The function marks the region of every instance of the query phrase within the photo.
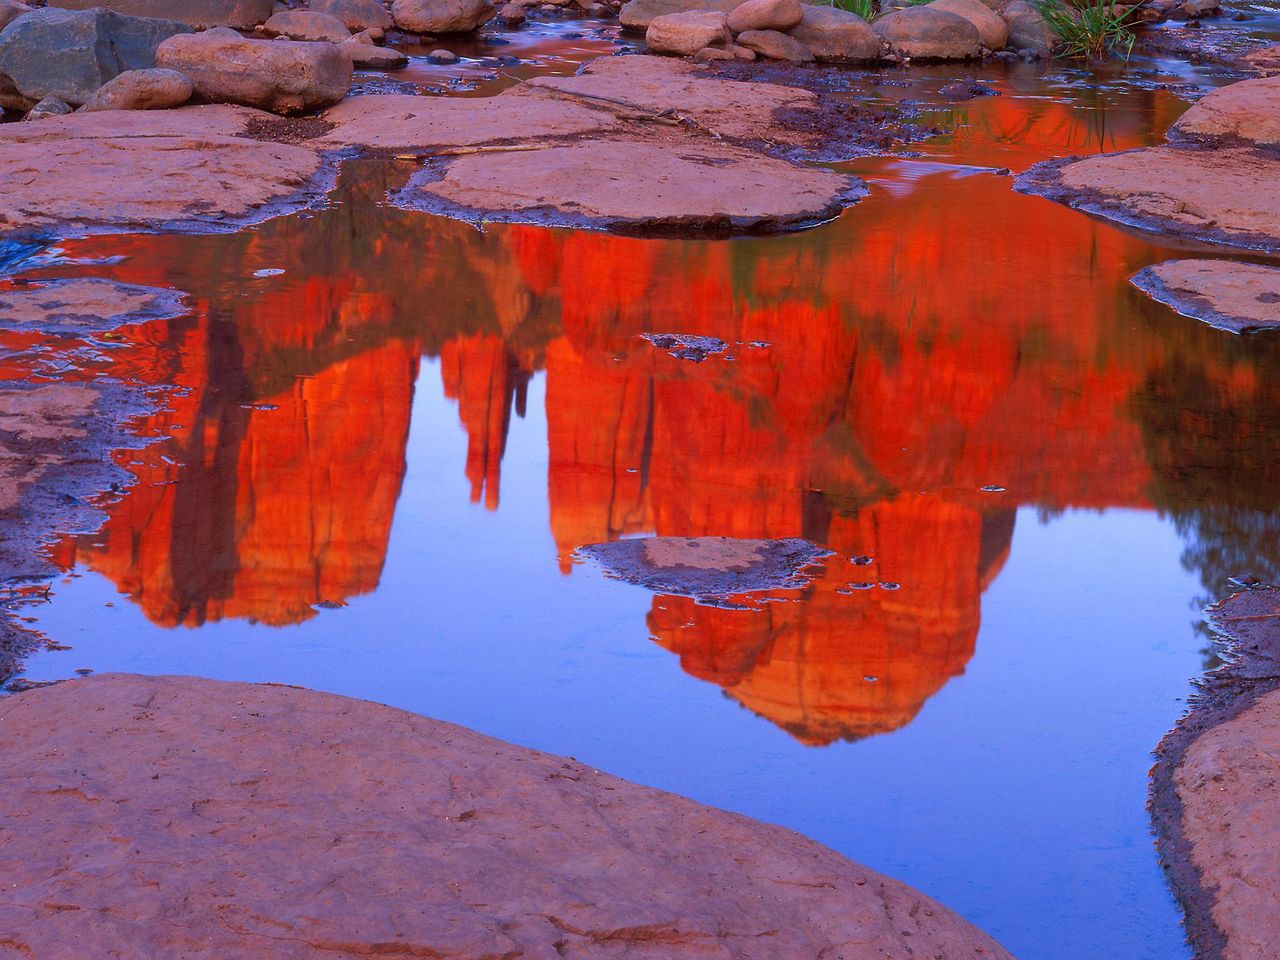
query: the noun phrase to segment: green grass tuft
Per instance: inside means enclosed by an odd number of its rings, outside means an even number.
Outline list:
[[[1090,3],[1067,0],[1031,0],[1060,39],[1060,46],[1056,52],[1062,57],[1104,60],[1117,54],[1128,60],[1136,38],[1129,25],[1133,11],[1128,8],[1121,10],[1110,0]]]

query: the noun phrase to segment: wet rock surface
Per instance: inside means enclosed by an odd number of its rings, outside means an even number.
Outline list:
[[[1019,177],[1015,187],[1022,192],[1035,193],[1109,219],[1179,237],[1267,251],[1280,250],[1280,158],[1250,147],[1207,149],[1170,145],[1038,164]]]
[[[1220,260],[1174,260],[1147,268],[1135,275],[1132,282],[1155,299],[1185,314],[1219,328],[1239,333],[1280,329],[1280,268],[1258,264]]]
[[[700,232],[718,234],[769,232],[828,220],[868,192],[859,179],[820,168],[806,169],[742,148],[705,141],[691,141],[674,148],[671,144],[619,139],[556,145],[534,150],[501,150],[462,156],[444,165],[428,165],[394,198],[399,205],[477,221],[527,222],[645,234]],[[563,183],[565,170],[590,170],[568,193]]]
[[[111,330],[123,324],[178,316],[186,310],[180,294],[171,290],[128,284],[100,278],[78,278],[74,279],[44,281],[0,288],[0,328],[30,327],[45,333],[79,333]]]
[[[711,355],[723,353],[728,349],[728,344],[719,338],[686,334],[658,333],[647,333],[642,335],[644,339],[678,359],[702,362]]]
[[[1151,805],[1162,861],[1186,914],[1188,934],[1200,960],[1265,960],[1274,954],[1274,933],[1280,926],[1280,862],[1275,858],[1276,824],[1280,822],[1280,795],[1275,788],[1280,779],[1280,589],[1261,587],[1234,594],[1211,609],[1211,621],[1238,659],[1207,676],[1188,714],[1159,745],[1153,779]]]
[[[1005,960],[1010,954],[941,905],[793,833],[626,782],[567,759],[516,747],[458,727],[371,703],[296,688],[171,677],[100,675],[0,699],[0,728],[15,747],[0,758],[0,777],[10,823],[20,823],[0,853],[10,894],[0,904],[0,922],[15,949],[51,959],[96,953],[189,958],[356,956],[467,958],[498,956],[609,958],[729,956],[750,960],[827,956],[856,960],[913,955]]]
[[[809,582],[804,570],[831,552],[804,539],[763,540],[720,537],[646,537],[580,546],[577,554],[596,561],[609,576],[665,594],[703,598],[722,598],[752,592],[797,588]]]
[[[68,233],[128,228],[227,229],[309,205],[326,193],[333,171],[321,153],[309,148],[239,137],[250,120],[264,115],[248,109],[209,105],[167,111],[93,112],[0,128],[0,231],[31,233],[54,229]]]

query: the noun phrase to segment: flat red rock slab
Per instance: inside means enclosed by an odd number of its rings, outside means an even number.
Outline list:
[[[660,141],[614,139],[548,146],[537,149],[475,153],[423,169],[394,198],[398,205],[472,220],[520,222],[645,234],[708,232],[719,234],[773,232],[829,220],[868,191],[858,178],[821,168],[804,167],[701,137]]]
[[[33,328],[43,332],[80,333],[108,330],[123,324],[178,316],[185,312],[182,294],[172,290],[122,283],[103,278],[74,278],[42,281],[0,289],[0,327]]]
[[[1280,648],[1280,589],[1260,588],[1239,592],[1211,608],[1211,621],[1232,647],[1233,661],[1207,676],[1189,714],[1160,745],[1154,776],[1152,804],[1162,859],[1187,914],[1187,927],[1199,960],[1273,960],[1280,926],[1280,859],[1275,855],[1280,836]]]
[[[0,791],[5,804],[0,939],[15,955],[61,960],[116,956],[166,960],[221,960],[386,957],[675,960],[685,957],[755,960],[927,958],[1009,960],[995,942],[934,901],[789,831],[616,779],[573,761],[517,747],[457,727],[379,705],[291,687],[218,682],[191,678],[103,675],[0,698]]]
[[[1170,145],[1088,157],[1051,161],[1033,166],[1017,180],[1017,190],[1038,194],[1108,219],[1173,236],[1271,252],[1280,251],[1280,156],[1248,147],[1197,149]]]
[[[1221,260],[1174,260],[1146,268],[1134,276],[1131,282],[1156,300],[1215,327],[1239,333],[1280,329],[1280,268],[1252,263]]]

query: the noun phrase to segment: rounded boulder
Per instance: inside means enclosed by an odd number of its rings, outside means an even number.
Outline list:
[[[887,43],[894,54],[902,58],[929,60],[963,60],[980,58],[982,45],[981,37],[976,27],[968,19],[928,6],[916,6],[901,9],[876,20],[872,27],[877,36]]]
[[[881,54],[880,41],[868,23],[858,15],[835,7],[802,4],[802,22],[790,30],[790,35],[803,44],[820,61],[868,62],[878,60]]]
[[[470,33],[494,16],[495,8],[488,0],[394,0],[391,10],[395,23],[400,29],[413,33]]]
[[[82,111],[167,109],[179,106],[190,100],[195,90],[193,81],[185,75],[175,70],[159,68],[127,71],[120,74],[100,88],[82,107]]]
[[[656,17],[649,25],[645,39],[650,48],[656,52],[690,57],[709,45],[723,47],[732,42],[732,36],[727,25],[726,15],[716,11],[690,11]]]
[[[799,0],[746,0],[727,14],[727,24],[730,30],[736,34],[748,31],[767,30],[786,31],[798,25],[803,20],[803,9]]]
[[[1008,28],[1003,18],[980,0],[933,0],[928,4],[930,8],[957,15],[972,23],[978,31],[983,46],[992,51],[1004,50],[1008,37]]]

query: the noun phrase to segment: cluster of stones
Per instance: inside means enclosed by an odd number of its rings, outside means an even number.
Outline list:
[[[0,0],[0,109],[25,112],[31,120],[83,110],[159,109],[178,106],[192,99],[249,106],[287,115],[330,107],[348,94],[354,69],[397,69],[408,64],[407,56],[381,44],[392,29],[417,34],[472,32],[492,17],[495,7],[487,0],[393,0],[389,7],[379,0],[312,0],[308,9],[292,10],[268,0],[54,0],[47,7],[33,8],[19,0]]]
[[[975,60],[1009,48],[1022,55],[1043,56],[1050,54],[1057,39],[1039,11],[1026,0],[1009,0],[992,6],[982,0],[934,0],[927,4],[889,8],[871,23],[854,13],[834,6],[803,4],[796,0],[688,0],[692,8],[648,16],[653,11],[671,6],[674,0],[634,0],[622,11],[623,26],[646,29],[646,42],[655,52],[714,60],[763,58],[784,61],[903,62],[913,60]]]

